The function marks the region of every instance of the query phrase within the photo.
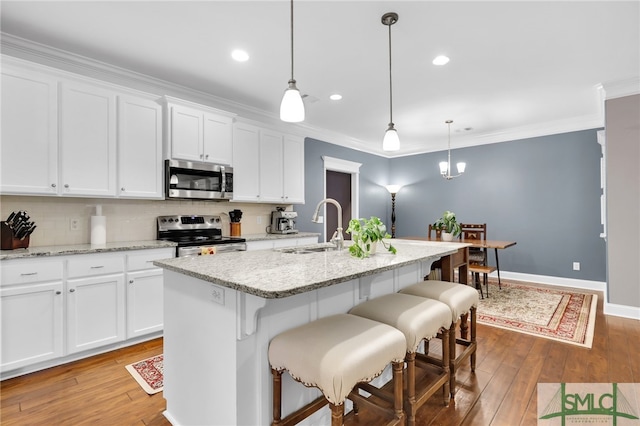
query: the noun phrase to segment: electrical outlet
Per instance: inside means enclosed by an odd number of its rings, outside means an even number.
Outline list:
[[[262,224],[262,218],[259,214],[257,217],[257,224],[260,225]]]
[[[78,218],[71,218],[69,224],[69,229],[72,231],[79,231],[80,227],[80,219]]]
[[[580,271],[580,262],[573,262],[573,270],[576,271]]]

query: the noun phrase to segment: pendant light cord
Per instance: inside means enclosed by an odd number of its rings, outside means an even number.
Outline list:
[[[393,100],[392,93],[392,58],[391,45],[392,47],[391,40],[391,24],[388,25],[389,33],[389,89],[390,95],[389,99],[390,105],[390,124],[393,123],[393,119],[392,98]]]
[[[293,6],[293,0],[291,0],[290,3],[290,24],[291,58],[291,80],[294,81],[294,27],[294,20],[293,15],[294,11]]]

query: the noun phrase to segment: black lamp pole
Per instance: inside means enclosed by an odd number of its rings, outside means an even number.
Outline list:
[[[395,238],[395,222],[396,218],[395,213],[395,199],[396,193],[391,193],[392,203],[392,213],[391,217],[392,221],[391,232],[392,238]]]

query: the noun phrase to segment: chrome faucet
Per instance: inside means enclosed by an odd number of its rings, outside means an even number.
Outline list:
[[[312,217],[312,222],[317,223],[319,222],[318,218],[320,209],[323,204],[328,203],[335,205],[337,209],[337,216],[338,224],[337,228],[332,237],[330,241],[336,246],[337,250],[342,250],[344,246],[344,240],[342,224],[342,208],[340,204],[334,199],[330,198],[325,199],[320,201],[317,206],[315,212]]]

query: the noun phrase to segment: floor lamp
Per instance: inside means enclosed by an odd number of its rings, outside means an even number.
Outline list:
[[[392,221],[391,230],[391,234],[392,238],[395,238],[395,222],[396,218],[395,213],[395,201],[396,193],[400,190],[401,186],[402,185],[386,185],[385,187],[389,192],[391,194],[392,204],[392,215],[391,217]]]

